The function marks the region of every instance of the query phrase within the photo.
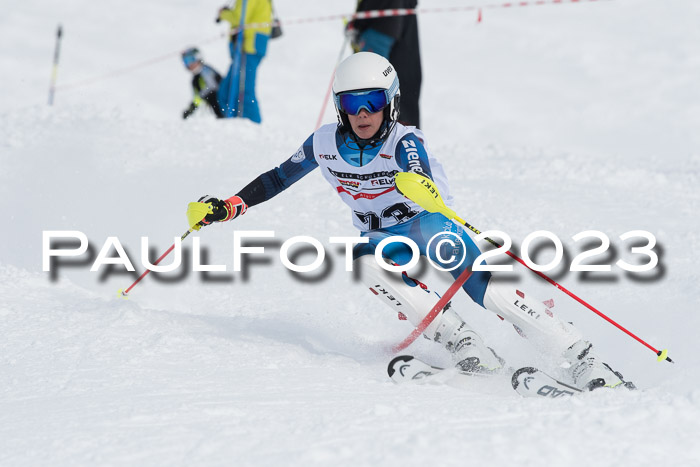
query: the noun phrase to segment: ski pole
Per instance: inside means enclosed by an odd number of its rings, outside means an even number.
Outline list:
[[[56,42],[53,63],[49,92],[48,103],[49,107],[53,105],[54,96],[55,92],[55,86],[57,77],[57,73],[59,61],[60,48],[60,44],[62,36],[62,28],[59,23],[56,35]]]
[[[331,92],[334,79],[335,75],[335,71],[343,58],[347,45],[349,41],[349,37],[346,35],[337,60],[331,76],[329,84],[323,101],[322,107],[317,120],[315,128],[317,129],[320,128],[322,120],[324,116],[329,96]]]
[[[200,229],[202,227],[198,224],[208,214],[214,212],[211,203],[193,202],[189,204],[187,212],[188,221],[191,226],[180,238],[181,241],[185,239],[189,234]],[[147,275],[152,271],[148,269],[126,289],[120,289],[117,293],[123,297],[128,298],[128,293]],[[175,247],[175,243],[153,263],[154,266],[159,264]]]
[[[396,353],[404,349],[414,342],[417,337],[421,335],[443,309],[461,287],[465,283],[472,273],[471,269],[468,268],[463,271],[443,295],[436,304],[411,333],[408,337],[398,344],[393,347],[392,351]]]
[[[396,187],[401,193],[428,211],[441,213],[447,218],[455,220],[468,228],[478,236],[481,232],[458,216],[454,211],[445,205],[437,188],[431,179],[415,173],[404,173],[395,174]],[[651,350],[658,356],[657,361],[665,360],[673,363],[668,354],[668,349],[658,350],[616,322],[579,297],[574,294],[541,272],[533,270],[520,258],[507,250],[508,255],[587,308]],[[489,238],[485,239],[500,249],[501,245]]]
[[[151,269],[145,269],[147,270],[126,289],[120,289],[118,292],[124,297],[128,298],[128,294],[145,276],[151,272]],[[159,264],[175,247],[175,243],[153,263],[154,266]],[[195,230],[199,230],[192,227],[181,236],[181,240],[184,240],[189,234]]]

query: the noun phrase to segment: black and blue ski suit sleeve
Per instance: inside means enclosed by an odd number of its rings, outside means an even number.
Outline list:
[[[271,170],[260,175],[236,194],[250,207],[259,204],[272,198],[288,188],[316,168],[318,164],[315,159],[313,151],[313,134],[303,144],[297,152],[279,166]]]
[[[418,173],[432,179],[432,174],[430,166],[428,154],[422,141],[414,133],[408,133],[400,139],[395,150],[397,164],[406,172],[413,172]]]

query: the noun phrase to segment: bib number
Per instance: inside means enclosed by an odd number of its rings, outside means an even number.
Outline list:
[[[396,223],[400,223],[417,215],[418,213],[412,209],[407,203],[400,202],[383,209],[380,215],[373,211],[363,212],[354,211],[355,214],[362,223],[367,226],[368,230],[374,230],[382,228],[382,219],[394,219]]]

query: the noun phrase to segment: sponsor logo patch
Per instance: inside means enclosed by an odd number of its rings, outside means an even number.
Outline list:
[[[364,181],[379,178],[393,178],[398,171],[397,170],[389,171],[385,171],[375,172],[367,174],[363,174],[343,172],[336,171],[329,168],[329,171],[335,178],[352,179]]]
[[[371,180],[371,185],[374,186],[391,186],[394,184],[394,180],[392,179],[380,178],[382,179],[375,179]]]
[[[295,163],[299,163],[305,159],[305,155],[302,147],[291,157],[291,162]]]
[[[344,180],[339,180],[339,182],[341,185],[357,189],[359,189],[360,183],[361,182]]]
[[[518,308],[525,312],[527,315],[535,319],[539,319],[540,315],[533,309],[526,304],[520,302],[520,300],[516,300],[513,304]]]
[[[389,188],[378,193],[364,193],[362,192],[354,194],[348,191],[341,186],[337,186],[336,189],[338,193],[345,193],[351,196],[354,200],[361,199],[374,199],[380,196],[391,192],[395,190],[395,187]]]

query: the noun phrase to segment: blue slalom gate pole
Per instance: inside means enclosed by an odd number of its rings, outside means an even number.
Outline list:
[[[241,69],[243,48],[245,19],[247,4],[247,0],[242,0],[241,18],[240,21],[236,41],[236,45],[232,64],[231,77],[229,84],[229,88],[228,101],[226,109],[225,118],[236,117],[243,115],[239,107],[242,103],[238,102],[239,96],[239,88],[235,88],[234,83],[239,83],[241,76]],[[233,113],[233,106],[236,102],[236,114]]]

